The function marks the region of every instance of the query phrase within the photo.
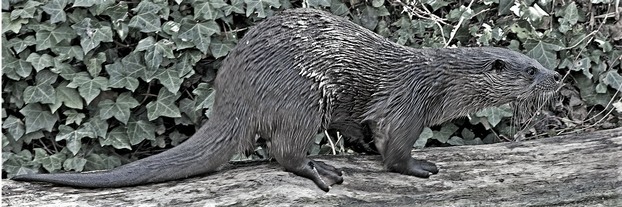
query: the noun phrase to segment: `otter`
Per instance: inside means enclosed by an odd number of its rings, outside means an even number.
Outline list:
[[[332,185],[343,183],[342,172],[333,166],[306,156],[316,134],[326,129],[337,130],[348,137],[373,136],[375,145],[382,157],[383,164],[388,171],[425,178],[440,171],[433,162],[412,158],[411,148],[424,127],[434,125],[473,113],[484,108],[514,102],[540,100],[552,96],[560,83],[560,74],[545,68],[532,58],[511,50],[491,47],[419,49],[399,45],[341,17],[313,9],[292,9],[268,18],[249,29],[222,63],[214,83],[216,94],[211,118],[185,142],[164,152],[110,170],[84,173],[28,174],[14,176],[13,180],[46,182],[69,186],[95,188],[131,186],[180,179],[216,171],[237,151],[243,151],[254,148],[256,136],[266,139],[269,153],[285,170],[313,181],[321,190],[328,191]]]

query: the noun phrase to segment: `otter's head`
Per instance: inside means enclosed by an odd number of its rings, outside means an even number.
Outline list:
[[[523,121],[550,101],[555,96],[556,92],[560,86],[562,77],[559,73],[544,67],[537,61],[521,53],[506,49],[498,48],[479,48],[475,56],[484,60],[485,64],[478,72],[470,74],[479,79],[473,86],[475,88],[464,90],[471,90],[486,106],[498,106],[507,103],[511,103],[514,107],[515,121]]]
[[[530,101],[541,102],[551,98],[560,85],[561,75],[555,71],[547,69],[535,60],[523,54],[511,50],[499,48],[483,48],[480,54],[484,59],[487,59],[481,75],[481,84],[486,85],[485,89],[492,89],[492,91],[483,91],[483,95],[491,98],[495,105],[511,102],[521,102]]]
[[[445,84],[441,84],[443,92],[437,97],[444,109],[460,109],[458,110],[445,110],[441,113],[432,115],[430,123],[436,123],[472,113],[487,107],[498,106],[513,102],[520,118],[530,114],[552,99],[560,85],[561,77],[557,72],[547,69],[535,60],[525,55],[508,49],[489,47],[476,47],[474,48],[450,48],[435,50],[430,50],[433,55],[438,58],[435,62],[439,65],[435,69],[441,68],[443,74],[450,78],[445,79]],[[429,76],[435,77],[434,73]]]
[[[557,72],[547,69],[535,60],[523,54],[503,48],[486,47],[426,49],[417,50],[423,58],[417,60],[429,66],[426,67],[413,63],[415,69],[423,68],[427,70],[416,70],[415,76],[406,80],[415,80],[414,84],[410,84],[421,98],[417,99],[416,108],[425,112],[418,112],[426,115],[424,125],[436,125],[452,119],[468,115],[488,107],[499,106],[508,103],[517,103],[515,109],[520,112],[520,116],[528,115],[536,109],[551,100],[560,85],[561,77]]]

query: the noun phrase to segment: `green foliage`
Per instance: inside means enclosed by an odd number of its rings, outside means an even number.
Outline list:
[[[573,106],[592,109],[592,115],[619,105],[619,98],[611,101],[622,88],[620,72],[620,43],[622,28],[609,17],[589,19],[611,11],[613,1],[580,2],[485,0],[461,3],[440,0],[414,1],[373,0],[369,1],[315,0],[296,1],[278,0],[214,0],[164,1],[160,0],[130,1],[61,0],[57,1],[35,0],[3,0],[2,22],[3,122],[2,126],[3,170],[9,175],[45,170],[49,172],[109,169],[150,154],[152,150],[176,145],[192,134],[191,128],[198,128],[209,115],[215,94],[211,86],[214,72],[248,27],[280,10],[304,6],[325,10],[347,18],[399,44],[412,47],[499,46],[520,51],[538,60],[545,66],[568,75],[566,82],[573,85],[562,89],[562,99],[572,100]],[[437,127],[425,128],[415,146],[423,148],[427,144],[457,145],[491,143],[499,140],[499,136],[511,137],[507,130],[511,109],[506,106],[484,110],[472,115],[469,121],[460,120]],[[573,116],[565,117],[562,112],[562,123],[593,123]],[[326,147],[314,146],[313,153],[329,151]],[[264,156],[263,148],[255,152]],[[618,112],[607,116],[619,116]]]

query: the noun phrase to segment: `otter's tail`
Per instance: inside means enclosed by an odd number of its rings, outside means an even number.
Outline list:
[[[184,178],[217,170],[221,165],[230,159],[235,147],[233,147],[234,142],[233,138],[234,132],[232,127],[223,127],[222,125],[230,126],[234,124],[210,120],[203,126],[190,138],[181,144],[164,152],[122,166],[111,170],[82,173],[35,174],[18,175],[11,179],[21,181],[31,181],[46,182],[69,186],[93,188],[118,187],[140,185],[140,184],[161,182]]]

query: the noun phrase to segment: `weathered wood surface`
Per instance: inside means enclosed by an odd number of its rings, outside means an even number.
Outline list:
[[[318,158],[343,169],[345,182],[341,185],[334,186],[329,193],[322,192],[310,181],[282,171],[278,164],[264,162],[238,165],[214,174],[168,183],[113,189],[78,189],[41,184],[33,184],[3,180],[2,193],[2,206],[293,206],[551,206],[622,206],[622,128],[518,143],[505,143],[489,145],[437,148],[414,151],[414,155],[437,163],[441,169],[440,173],[428,179],[417,178],[383,171],[378,156],[335,156]]]

